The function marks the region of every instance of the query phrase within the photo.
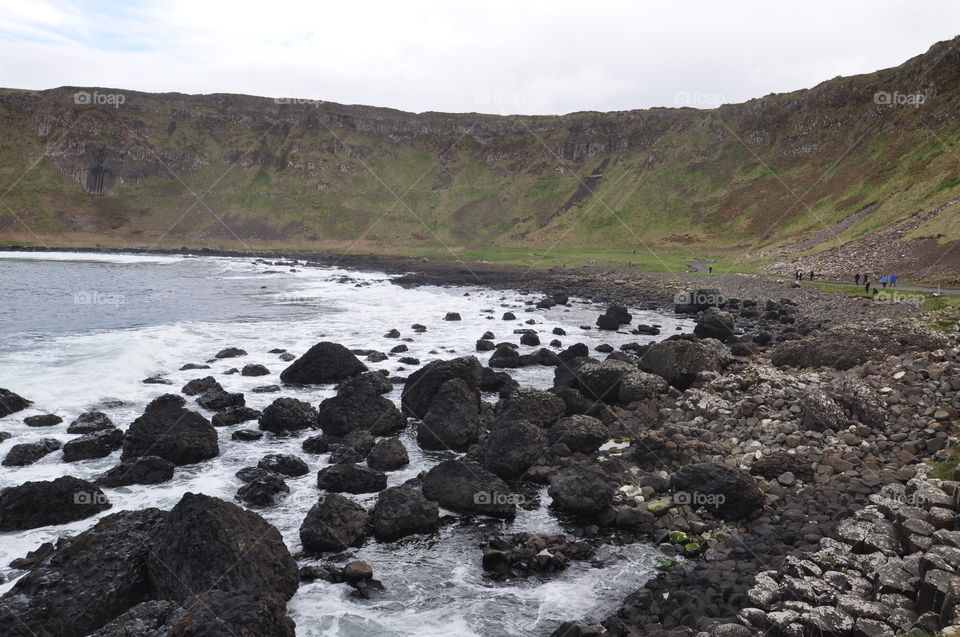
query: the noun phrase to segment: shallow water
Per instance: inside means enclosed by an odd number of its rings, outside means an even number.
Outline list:
[[[491,354],[474,352],[474,343],[484,331],[492,330],[499,341],[520,341],[513,329],[534,327],[545,345],[555,337],[568,344],[648,342],[654,338],[579,329],[593,324],[602,307],[573,300],[571,306],[531,311],[523,295],[479,288],[429,287],[407,290],[391,284],[387,275],[330,268],[291,268],[257,264],[248,259],[135,256],[58,253],[0,253],[0,384],[35,402],[31,409],[0,419],[0,429],[14,435],[0,446],[0,458],[15,444],[50,436],[67,442],[66,425],[81,412],[97,406],[124,429],[153,397],[178,390],[189,379],[212,374],[229,391],[244,391],[248,405],[260,410],[282,394],[316,403],[333,394],[332,387],[285,389],[279,394],[252,394],[252,387],[277,383],[286,365],[267,350],[282,347],[298,355],[320,340],[331,340],[349,347],[385,351],[403,341],[410,351],[368,367],[406,376],[414,370],[395,361],[398,356],[413,356],[424,362],[474,353],[484,364]],[[368,561],[387,591],[373,601],[353,600],[348,587],[320,582],[302,586],[288,607],[301,635],[546,635],[565,619],[600,619],[650,576],[657,551],[643,544],[609,548],[592,563],[574,563],[566,572],[548,579],[496,584],[482,578],[479,543],[496,530],[558,532],[565,529],[548,509],[549,499],[544,489],[539,499],[510,523],[488,520],[473,526],[451,519],[435,534],[381,545],[372,540],[335,558],[340,563],[356,558]],[[312,473],[287,481],[292,493],[281,505],[257,511],[279,529],[292,553],[301,551],[298,527],[319,494],[314,477],[328,457],[301,453],[302,436],[235,443],[231,432],[257,423],[220,428],[220,457],[178,470],[170,483],[105,490],[114,507],[104,513],[155,506],[169,510],[188,490],[232,500],[240,483],[233,474],[268,453],[294,453],[308,462]],[[119,451],[107,458],[65,464],[57,451],[30,467],[0,467],[0,488],[70,474],[90,480],[118,462]],[[91,527],[97,517],[70,524],[0,535],[0,573],[16,578],[8,562],[47,541]],[[398,485],[451,454],[424,452],[416,445],[413,427],[400,435],[412,459],[408,468],[388,474],[389,486]],[[662,337],[691,326],[687,321],[655,312],[634,311],[634,323],[661,324]],[[521,384],[546,388],[552,384],[553,367],[531,367],[511,371]],[[244,348],[249,356],[212,362],[209,370],[177,371],[185,362],[203,363],[228,345]],[[57,413],[66,422],[51,428],[27,428],[22,418],[39,413]],[[245,377],[223,373],[247,363],[262,363],[272,371],[268,377]],[[140,381],[159,373],[174,384],[149,386]],[[368,508],[375,502],[376,494],[351,496]],[[447,311],[460,312],[462,322],[442,320]],[[409,327],[416,322],[427,326],[428,332],[416,335]],[[395,327],[406,341],[382,336]],[[517,313],[516,322],[499,319],[507,310]],[[565,328],[568,336],[553,337],[554,326]],[[399,402],[400,385],[389,397]],[[538,348],[521,346],[522,354]]]

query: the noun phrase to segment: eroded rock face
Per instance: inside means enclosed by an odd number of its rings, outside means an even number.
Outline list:
[[[12,637],[56,636],[61,637],[84,637],[134,606],[148,600],[150,592],[146,563],[152,538],[167,516],[165,512],[152,508],[139,511],[124,511],[107,516],[90,529],[74,537],[61,540],[54,551],[17,582],[0,602],[9,612],[0,613],[0,634]]]
[[[113,506],[99,488],[91,482],[70,476],[65,476],[52,481],[29,482],[0,491],[0,531],[15,531],[36,528],[49,525],[62,524],[90,517]]]
[[[358,358],[342,345],[329,342],[322,342],[315,345],[283,371],[280,376],[281,380],[286,383],[297,384],[318,384],[335,383],[366,372],[367,368]]]
[[[425,417],[434,398],[444,383],[453,378],[460,378],[466,385],[470,391],[479,392],[482,378],[482,366],[477,358],[473,356],[468,356],[445,361],[433,361],[411,374],[402,392],[402,407],[407,413],[421,419]]]
[[[373,448],[367,458],[367,463],[370,468],[382,471],[393,471],[409,465],[409,456],[405,447],[399,438],[394,437],[379,440]]]
[[[115,425],[107,415],[99,411],[90,411],[82,414],[68,425],[67,433],[74,434],[88,434],[107,429],[113,428]]]
[[[185,400],[181,397],[167,393],[148,404],[143,414],[132,423],[125,433],[122,445],[122,460],[148,455],[159,456],[179,466],[203,461],[219,454],[218,438],[216,430],[207,419],[198,413],[184,408]]]
[[[147,560],[147,567],[151,589],[158,598],[186,602],[198,591],[217,589],[267,598],[275,597],[285,603],[297,590],[299,579],[297,566],[277,530],[257,514],[231,503],[201,494],[187,493],[173,509],[156,535]]]

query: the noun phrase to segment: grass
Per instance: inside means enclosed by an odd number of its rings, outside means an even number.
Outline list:
[[[949,456],[947,460],[936,462],[930,462],[933,469],[929,476],[943,480],[953,480],[955,472],[960,462],[960,446],[952,448],[949,452]]]

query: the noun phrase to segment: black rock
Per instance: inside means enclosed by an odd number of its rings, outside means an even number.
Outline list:
[[[279,434],[288,434],[292,432],[317,427],[317,412],[309,403],[288,397],[283,397],[277,399],[264,409],[259,419],[259,429]]]
[[[247,355],[247,352],[242,349],[234,347],[229,347],[231,348],[226,348],[218,352],[214,358],[221,359],[233,358]]]
[[[254,377],[267,375],[271,374],[268,368],[261,364],[247,364],[242,368],[241,373],[242,376]]]
[[[52,481],[29,482],[0,491],[0,531],[17,531],[70,522],[87,518],[111,507],[109,500],[97,486],[90,482],[70,476],[64,476]]]
[[[103,430],[114,428],[114,424],[108,416],[102,412],[98,411],[84,412],[68,425],[67,433],[74,434],[88,434]]]
[[[63,457],[65,462],[71,462],[88,459],[101,458],[108,456],[114,451],[121,448],[125,436],[121,430],[115,428],[84,435],[79,438],[69,441],[63,446]]]
[[[261,412],[255,409],[244,406],[239,406],[226,409],[213,415],[210,422],[216,427],[232,426],[241,423],[259,419]]]
[[[461,378],[452,378],[443,384],[433,399],[430,407],[418,429],[417,440],[422,448],[434,450],[452,449],[463,451],[478,440],[483,420],[480,410],[479,396]]]
[[[694,334],[701,338],[714,338],[722,341],[734,334],[735,322],[733,315],[727,312],[722,311],[715,307],[710,307],[701,314],[696,320],[697,324],[694,330]]]
[[[475,392],[479,391],[482,373],[482,366],[475,356],[468,356],[445,361],[433,361],[411,374],[402,391],[402,406],[406,412],[418,418],[423,418],[429,409],[434,397],[445,382],[453,378],[459,378],[464,381],[469,389]]]
[[[609,507],[613,501],[614,489],[605,476],[598,470],[581,465],[571,465],[551,475],[548,493],[553,500],[553,505],[562,511],[576,515],[589,516],[594,515]]]
[[[302,444],[302,451],[313,454],[321,454],[329,452],[330,448],[330,440],[324,435],[316,435],[305,439]]]
[[[286,476],[295,477],[305,475],[310,472],[308,465],[301,459],[295,456],[286,454],[268,454],[259,461],[258,467]]]
[[[514,313],[510,312],[505,312],[502,317],[502,320],[509,321],[516,320],[516,316]]]
[[[414,357],[402,357],[398,359],[398,362],[407,365],[416,366],[420,365],[420,360]]]
[[[322,342],[315,345],[281,373],[280,377],[283,382],[294,384],[320,384],[337,382],[360,374],[368,370],[366,366],[344,346],[329,342]]]
[[[289,488],[280,475],[270,472],[266,472],[241,486],[238,490],[235,497],[246,504],[259,507],[275,506],[284,500],[290,492]]]
[[[519,477],[542,455],[546,447],[544,434],[540,427],[527,421],[508,420],[495,423],[488,437],[483,461],[484,467],[501,478],[512,479]]]
[[[724,464],[710,463],[702,463],[684,467],[671,476],[671,485],[675,491],[674,500],[681,504],[688,504],[694,507],[702,506],[716,515],[726,519],[744,519],[763,507],[764,499],[763,493],[756,481],[748,472]]]
[[[259,440],[264,436],[262,431],[246,429],[240,429],[232,433],[231,438],[232,440],[243,441],[252,441]]]
[[[369,516],[360,505],[345,497],[335,493],[322,495],[318,502],[309,511],[300,528],[300,537],[305,551],[313,552],[341,551],[351,546],[359,546],[366,537]]]
[[[520,340],[521,344],[529,346],[540,346],[540,339],[538,335],[534,333],[526,333],[522,335]]]
[[[250,390],[253,393],[278,393],[282,390],[279,385],[264,385],[255,387]]]
[[[465,460],[448,460],[440,463],[429,470],[422,481],[423,496],[445,508],[463,513],[483,515],[504,518],[513,518],[516,513],[516,499],[505,482],[476,463]]]
[[[674,387],[681,390],[689,388],[695,380],[698,373],[702,371],[721,371],[732,359],[729,350],[717,341],[709,340],[698,342],[678,339],[661,341],[653,344],[645,351],[640,363],[640,368],[644,371],[661,376]]]
[[[598,419],[583,415],[575,415],[561,419],[547,431],[547,440],[551,445],[562,443],[574,453],[594,454],[609,438],[610,434],[606,426]]]
[[[367,430],[376,435],[389,435],[406,427],[406,419],[393,402],[381,395],[379,382],[390,384],[379,374],[374,374],[369,377],[366,375],[358,377],[358,382],[343,385],[336,396],[325,400],[319,405],[317,422],[326,435],[341,437],[355,431]]]
[[[562,399],[552,393],[534,388],[523,387],[511,392],[506,398],[499,400],[495,407],[495,418],[498,423],[510,421],[527,421],[544,428],[549,427],[565,415],[565,405]]]
[[[125,460],[96,479],[95,483],[101,486],[113,488],[137,484],[158,484],[171,480],[174,474],[175,466],[172,462],[157,456],[143,456]]]
[[[318,474],[318,488],[331,492],[343,492],[357,494],[378,492],[386,488],[387,480],[385,473],[367,467],[355,464],[334,464],[320,470]]]
[[[30,443],[22,443],[12,446],[2,463],[3,466],[24,466],[32,464],[36,462],[45,456],[61,448],[60,440],[46,438]]]
[[[4,417],[22,410],[30,406],[32,402],[7,389],[0,388],[0,417]]]
[[[370,452],[366,460],[369,467],[379,471],[391,471],[399,469],[409,464],[409,457],[406,449],[400,439],[396,437],[382,439],[376,443]]]
[[[243,393],[233,393],[227,392],[222,389],[212,389],[203,393],[196,399],[198,404],[207,409],[213,411],[220,411],[245,406],[245,399]]]
[[[443,320],[448,321],[460,321],[461,317],[459,313],[453,312],[448,312],[445,316]]]
[[[437,504],[425,498],[420,489],[412,485],[407,484],[385,489],[380,493],[371,515],[373,533],[377,540],[384,542],[393,541],[409,535],[432,532],[439,525],[439,508]]]
[[[24,424],[31,427],[47,427],[56,425],[63,422],[62,418],[53,414],[43,414],[28,417],[24,419]]]
[[[162,457],[177,465],[193,464],[219,455],[218,437],[216,430],[207,419],[198,413],[184,408],[184,398],[167,393],[148,404],[143,414],[130,425],[125,434],[122,446],[122,460],[149,455]]]
[[[408,346],[404,344],[400,344],[390,349],[390,353],[400,353],[407,352],[409,348],[408,347]]]
[[[190,363],[182,366],[178,371],[184,371],[206,369],[210,369],[210,366],[205,364],[196,364]]]

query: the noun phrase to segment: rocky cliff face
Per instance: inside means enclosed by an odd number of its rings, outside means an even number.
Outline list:
[[[252,229],[241,239],[256,241],[277,234],[269,228],[296,227],[310,243],[350,240],[441,243],[533,241],[618,242],[625,229],[654,243],[781,244],[795,241],[878,201],[884,218],[908,214],[921,189],[934,205],[952,193],[956,184],[940,188],[956,162],[946,151],[958,132],[960,69],[959,39],[944,43],[892,70],[827,81],[812,89],[757,99],[708,111],[668,108],[603,113],[586,112],[557,116],[498,116],[478,114],[408,113],[391,109],[235,95],[150,94],[116,89],[67,87],[39,92],[0,90],[0,127],[9,141],[0,146],[0,177],[28,173],[7,199],[21,223],[0,216],[0,234],[21,235],[27,224],[36,236],[57,236],[75,229],[63,220],[77,214],[88,215],[95,233],[108,226],[115,235],[168,238],[180,242],[216,235],[216,222],[188,215],[186,224],[169,226],[194,194],[204,192],[204,204]],[[865,226],[854,224],[845,232],[856,237]]]

